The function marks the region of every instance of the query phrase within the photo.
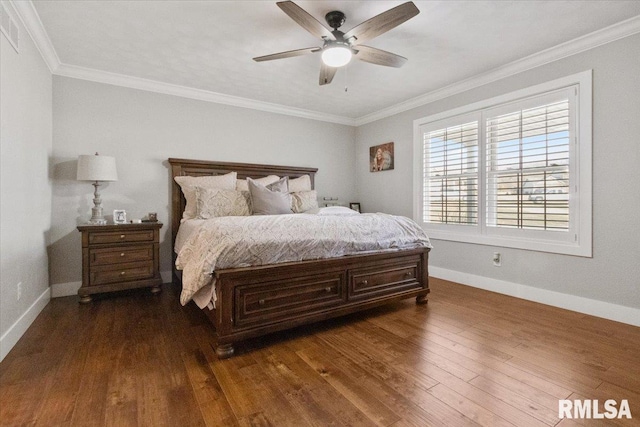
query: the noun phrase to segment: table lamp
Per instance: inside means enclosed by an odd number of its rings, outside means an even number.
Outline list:
[[[93,181],[93,186],[95,187],[92,212],[92,216],[88,224],[105,225],[107,221],[103,216],[103,212],[101,204],[102,201],[100,197],[99,190],[101,182],[110,181],[117,181],[117,174],[115,158],[108,156],[101,156],[97,153],[94,155],[81,155],[78,157],[77,176],[77,180],[82,181]]]

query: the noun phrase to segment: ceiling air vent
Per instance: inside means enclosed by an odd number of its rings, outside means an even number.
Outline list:
[[[0,3],[0,30],[5,36],[16,52],[19,52],[19,28],[15,20],[11,16],[8,12],[4,4]]]

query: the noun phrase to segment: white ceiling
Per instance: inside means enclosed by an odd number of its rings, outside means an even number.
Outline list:
[[[370,41],[368,45],[408,57],[408,61],[400,70],[356,61],[339,70],[331,85],[318,86],[320,54],[256,63],[252,57],[288,50],[322,45],[319,41],[283,13],[273,1],[46,1],[34,0],[33,4],[62,67],[86,72],[93,76],[105,72],[158,82],[266,103],[277,104],[278,108],[300,109],[353,120],[367,116],[414,98],[495,70],[521,59],[640,15],[640,1],[414,1],[421,14],[396,28]],[[324,15],[331,10],[340,10],[348,16],[343,31],[401,3],[397,1],[295,1],[324,25]]]

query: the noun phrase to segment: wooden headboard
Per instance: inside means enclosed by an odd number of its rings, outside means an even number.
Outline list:
[[[171,200],[172,254],[175,244],[175,240],[186,203],[180,187],[173,179],[177,176],[207,176],[224,174],[235,171],[239,179],[264,177],[270,175],[287,176],[294,178],[309,174],[311,180],[312,188],[314,188],[314,180],[317,168],[296,167],[242,163],[222,162],[197,160],[170,158],[168,160],[171,166]]]

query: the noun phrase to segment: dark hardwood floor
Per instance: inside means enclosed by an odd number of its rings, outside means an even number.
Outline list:
[[[152,297],[145,289],[96,298],[91,305],[79,305],[76,297],[53,299],[0,366],[0,425],[68,426],[221,426],[244,425],[267,426],[362,426],[515,426],[640,425],[640,328],[433,279],[429,305],[417,306],[412,299],[355,315],[238,344],[236,357],[219,362],[211,346],[212,328],[196,306],[180,307],[176,288],[166,284],[161,295]],[[628,399],[633,419],[570,420],[558,418],[558,399],[614,399]]]

